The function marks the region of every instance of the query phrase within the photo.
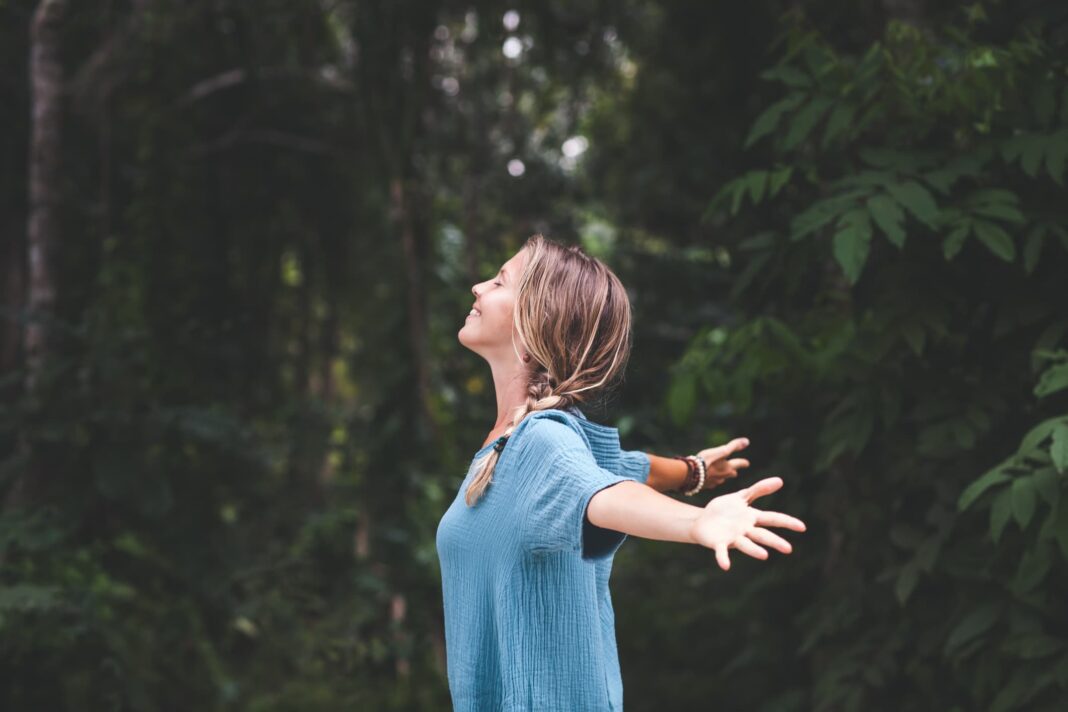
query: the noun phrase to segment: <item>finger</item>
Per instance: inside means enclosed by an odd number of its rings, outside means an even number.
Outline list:
[[[763,548],[744,536],[735,540],[734,545],[738,550],[754,558],[763,560],[768,558],[768,552]]]
[[[792,549],[792,545],[786,540],[778,535],[766,529],[759,527],[753,527],[746,535],[752,540],[760,544],[773,548],[782,553],[787,554],[791,553]]]
[[[727,545],[723,544],[715,546],[716,558],[721,569],[725,571],[729,570],[730,566],[730,562],[727,550]]]
[[[763,526],[773,526],[786,528],[797,531],[802,532],[806,530],[806,525],[801,520],[786,514],[778,512],[766,511],[757,510],[756,524]]]
[[[741,458],[735,458],[728,461],[727,464],[731,467],[736,469],[741,468],[749,467],[750,463],[747,459]]]
[[[712,448],[705,451],[713,461],[726,457],[732,453],[745,448],[750,444],[748,438],[737,438],[724,445]]]
[[[721,460],[717,461],[707,469],[706,477],[734,477],[738,474],[736,470],[737,467],[748,467],[748,461],[735,459],[729,461]],[[738,466],[734,463],[744,463]]]
[[[783,485],[783,480],[779,477],[771,477],[760,480],[744,490],[746,500],[750,503],[759,497],[768,495],[780,489]]]

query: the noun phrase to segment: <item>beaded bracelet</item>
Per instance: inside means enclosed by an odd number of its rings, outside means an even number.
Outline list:
[[[683,461],[687,466],[687,474],[683,483],[674,491],[681,492],[691,489],[697,482],[699,477],[697,466],[688,456],[678,455],[673,455],[672,458]]]
[[[674,491],[680,492],[687,496],[693,496],[702,490],[704,484],[706,472],[706,464],[701,457],[693,455],[673,455],[672,458],[682,460],[687,463],[688,469],[688,473],[682,485]]]
[[[699,476],[697,484],[691,489],[687,491],[683,491],[683,494],[687,496],[693,496],[702,490],[705,481],[706,473],[706,464],[703,458],[698,456],[690,455],[686,457],[692,461],[697,467],[699,471]]]

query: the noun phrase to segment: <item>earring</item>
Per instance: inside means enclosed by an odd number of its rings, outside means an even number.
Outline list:
[[[529,353],[525,353],[522,358],[523,362],[528,362],[532,359]]]

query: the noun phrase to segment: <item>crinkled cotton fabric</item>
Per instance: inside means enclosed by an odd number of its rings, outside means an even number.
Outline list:
[[[497,464],[490,485],[472,508],[463,499],[480,459],[490,452],[495,440],[477,451],[454,500],[438,524],[436,542],[442,576],[448,679],[454,712],[620,712],[623,708],[623,692],[615,636],[614,613],[608,586],[613,556],[628,535],[591,524],[585,510],[595,492],[627,480],[647,482],[650,463],[644,452],[621,450],[617,429],[589,421],[579,409],[545,410],[527,416],[511,434]]]

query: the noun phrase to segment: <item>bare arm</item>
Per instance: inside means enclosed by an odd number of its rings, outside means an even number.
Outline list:
[[[704,449],[695,454],[705,459],[707,468],[706,480],[702,489],[709,490],[738,475],[738,469],[747,467],[751,464],[747,458],[731,458],[732,454],[748,446],[749,442],[748,438],[736,438],[725,445]],[[670,457],[659,456],[648,452],[643,454],[651,461],[646,484],[657,491],[666,493],[678,491],[685,483],[689,468],[684,461]]]
[[[650,466],[648,478],[646,484],[658,492],[669,492],[677,490],[683,485],[689,470],[688,466],[684,461],[668,457],[664,457],[646,452],[645,454],[650,461]]]
[[[758,544],[769,546],[783,553],[790,553],[793,547],[784,539],[763,526],[783,527],[804,532],[805,526],[802,521],[786,514],[759,510],[750,506],[753,499],[772,493],[782,487],[781,477],[765,478],[746,489],[714,498],[703,507],[689,505],[657,492],[647,485],[628,480],[602,489],[589,500],[586,516],[593,525],[648,539],[698,544],[715,550],[720,567],[728,571],[730,564],[727,549],[734,548],[755,558],[766,559],[769,553]]]
[[[655,491],[652,486],[633,481],[625,481],[601,490],[592,497],[587,509],[587,516],[591,523],[601,527],[648,539],[685,543],[697,543],[692,539],[691,532],[693,523],[701,512],[702,508],[685,503]],[[685,463],[676,461],[685,470]]]

